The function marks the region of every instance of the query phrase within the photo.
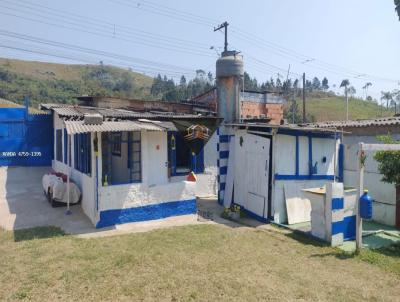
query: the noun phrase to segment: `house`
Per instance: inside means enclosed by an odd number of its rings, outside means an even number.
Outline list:
[[[294,125],[276,125],[261,123],[227,123],[219,129],[219,142],[218,146],[219,154],[219,201],[227,207],[233,204],[240,206],[243,211],[261,221],[273,221],[277,223],[291,224],[310,221],[310,203],[303,193],[303,189],[323,186],[328,182],[333,182],[339,175],[338,151],[340,142],[340,136],[337,130],[305,127]]]
[[[216,152],[208,152],[209,149],[216,150],[216,134],[213,135],[219,123],[219,118],[187,114],[137,112],[120,109],[112,109],[97,107],[50,104],[42,104],[41,107],[52,112],[54,132],[54,159],[51,166],[55,171],[70,175],[71,180],[75,182],[82,191],[82,209],[95,226],[99,228],[129,222],[157,219],[172,216],[196,213],[196,196],[216,195],[217,185]],[[197,175],[197,182],[185,181],[191,170]]]
[[[266,91],[262,92],[248,90],[240,91],[239,101],[240,105],[240,117],[242,120],[251,119],[263,119],[268,118],[271,124],[278,125],[282,123],[283,117],[283,104],[286,102],[282,95],[278,93]],[[191,99],[192,104],[199,106],[202,105],[208,107],[210,111],[217,112],[218,110],[218,93],[217,95],[218,87],[216,87],[197,96]]]
[[[400,116],[373,119],[342,121],[321,122],[308,125],[321,128],[339,129],[344,131],[343,136],[343,148],[341,152],[344,158],[344,166],[343,181],[346,186],[356,186],[357,160],[358,143],[381,143],[377,137],[384,135],[389,135],[396,140],[400,140]],[[381,181],[382,177],[378,170],[378,164],[373,158],[373,153],[367,152],[367,156],[365,168],[364,179],[365,188],[369,189],[369,193],[373,199],[373,220],[387,225],[400,227],[400,197],[395,185],[386,183]]]

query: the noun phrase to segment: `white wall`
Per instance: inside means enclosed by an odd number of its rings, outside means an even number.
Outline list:
[[[364,188],[369,190],[369,195],[374,199],[373,208],[373,220],[385,224],[395,226],[396,198],[396,192],[395,185],[386,183],[381,181],[382,177],[378,170],[378,163],[373,158],[374,152],[366,152],[366,156],[367,154],[364,176]],[[380,143],[375,136],[345,136],[343,141],[345,142],[344,155],[345,159],[344,164],[344,182],[345,186],[357,186],[357,160],[358,142],[373,143]]]
[[[204,147],[204,173],[197,175],[196,196],[201,197],[216,196],[218,193],[217,177],[218,173],[217,163],[218,155],[217,149],[217,145],[219,138],[216,130],[207,142]]]
[[[278,134],[274,136],[275,151],[274,156],[275,173],[286,175],[294,175],[296,171],[296,140],[295,136],[285,135]],[[303,155],[303,151],[307,151],[308,155],[308,141],[307,140],[306,148],[302,148],[299,153]],[[306,160],[308,161],[308,156],[307,156]]]
[[[153,204],[170,202],[182,200],[195,199],[195,183],[191,182],[182,181],[180,182],[170,183],[150,186],[144,183],[138,184],[116,185],[114,186],[100,187],[99,198],[99,211],[114,209],[118,209],[138,207]]]
[[[275,222],[280,223],[287,223],[287,214],[285,196],[284,191],[284,187],[292,186],[293,189],[297,191],[297,195],[302,199],[307,199],[302,189],[311,188],[322,187],[329,181],[325,180],[275,180],[273,188],[273,196],[272,211]]]

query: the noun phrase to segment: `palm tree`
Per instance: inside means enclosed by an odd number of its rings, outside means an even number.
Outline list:
[[[348,109],[348,87],[350,84],[350,83],[348,79],[344,79],[344,81],[343,79],[340,85],[340,88],[344,87],[345,96],[346,102],[346,120],[348,120],[348,112],[349,114]]]
[[[350,94],[350,98],[353,98],[356,93],[356,89],[352,86],[351,85],[348,89],[348,93]]]
[[[365,93],[365,98],[367,101],[368,95],[368,89],[371,85],[372,87],[372,83],[370,82],[368,82],[361,88],[364,89]]]
[[[386,106],[388,109],[389,103],[392,99],[393,101],[393,96],[391,92],[390,91],[384,92],[386,91],[381,91],[381,100],[386,100]]]

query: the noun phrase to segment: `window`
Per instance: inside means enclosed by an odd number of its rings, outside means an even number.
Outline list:
[[[117,135],[114,133],[102,133],[102,169],[103,173],[102,177],[103,181],[103,185],[113,185],[134,183],[141,182],[142,178],[141,165],[141,133],[137,130],[132,132],[122,132]],[[114,152],[117,146],[119,147],[119,152]]]
[[[79,134],[74,134],[74,168],[79,171],[86,174],[91,174],[91,133],[83,133]]]
[[[128,167],[131,171],[131,182],[140,182],[141,180],[141,133],[139,132],[132,132],[128,135],[130,135],[128,145]]]
[[[112,154],[116,156],[121,156],[121,145],[122,133],[120,132],[116,133],[113,133],[112,136]]]
[[[60,162],[62,162],[62,131],[61,129],[57,129],[56,132],[56,160]]]

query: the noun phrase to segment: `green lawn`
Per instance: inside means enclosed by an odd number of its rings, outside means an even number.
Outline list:
[[[388,252],[365,252],[355,258],[288,231],[269,226],[259,230],[244,227],[232,228],[216,225],[199,225],[166,229],[149,232],[102,238],[84,239],[64,235],[58,228],[41,228],[15,232],[0,231],[0,300],[53,301],[257,301],[264,300],[287,301],[299,300],[316,301],[399,301],[400,291],[400,256],[399,249]]]

